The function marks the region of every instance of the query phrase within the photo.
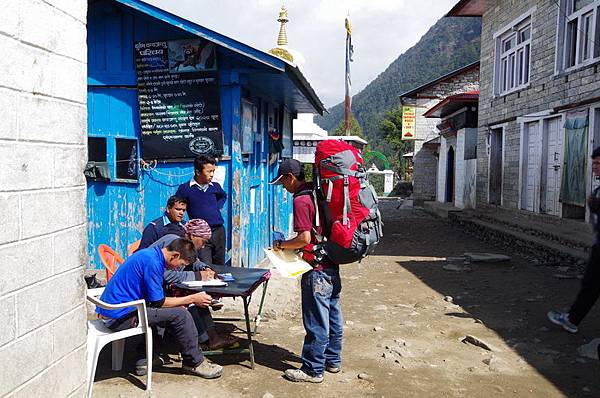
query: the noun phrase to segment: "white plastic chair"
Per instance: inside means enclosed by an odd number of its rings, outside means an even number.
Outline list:
[[[99,307],[111,310],[129,307],[136,307],[138,314],[138,325],[137,327],[115,332],[107,328],[101,319],[97,319],[88,321],[87,356],[88,398],[92,397],[92,391],[99,354],[104,346],[112,342],[112,369],[117,371],[122,369],[123,354],[125,343],[125,338],[142,334],[146,334],[146,348],[147,366],[146,391],[151,391],[152,359],[152,331],[148,326],[148,324],[145,301],[143,299],[120,304],[109,304],[102,301],[98,298],[103,292],[105,288],[87,289],[87,299]]]

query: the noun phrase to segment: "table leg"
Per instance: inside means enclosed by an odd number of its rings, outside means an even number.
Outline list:
[[[252,331],[250,325],[250,321],[248,307],[248,300],[246,297],[242,297],[243,301],[245,314],[246,330],[248,341],[250,354],[251,368],[254,369],[255,362],[254,361],[254,354],[252,336]]]
[[[254,320],[255,325],[253,333],[253,335],[257,335],[257,330],[260,324],[261,320],[261,316],[266,294],[268,283],[268,279],[263,285],[263,290],[260,302],[258,309],[258,312]]]

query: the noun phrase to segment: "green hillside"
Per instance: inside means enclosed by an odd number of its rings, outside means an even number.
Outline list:
[[[385,143],[380,125],[383,115],[390,109],[399,105],[399,95],[479,59],[481,26],[481,18],[441,18],[421,39],[417,44],[401,55],[383,72],[360,92],[353,96],[352,104],[353,112],[370,144],[371,148],[383,152],[387,155],[397,155],[391,153],[390,146]],[[343,117],[343,102],[329,109],[329,114],[314,119],[320,126],[330,132],[337,128]],[[360,62],[360,52],[356,51],[354,57],[354,63]]]

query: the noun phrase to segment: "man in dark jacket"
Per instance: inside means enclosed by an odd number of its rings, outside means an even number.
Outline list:
[[[588,204],[591,214],[592,222],[594,229],[595,237],[586,269],[578,294],[568,313],[553,311],[548,312],[548,317],[550,321],[562,327],[570,333],[577,333],[579,324],[586,316],[600,296],[600,187],[594,189],[592,194],[588,199]],[[594,176],[600,176],[600,146],[592,152],[592,172]]]
[[[186,235],[185,234],[182,221],[187,207],[187,199],[176,196],[171,196],[168,200],[166,210],[162,216],[150,222],[144,229],[138,250],[145,249],[162,237],[168,234],[174,234],[180,236]]]
[[[205,219],[210,226],[212,231],[212,238],[199,253],[199,259],[203,262],[209,265],[225,265],[225,235],[224,222],[221,212],[228,196],[218,182],[212,180],[216,169],[216,159],[207,155],[199,155],[194,162],[194,166],[195,174],[193,179],[180,185],[175,195],[182,198],[186,199],[188,204],[187,209],[188,215],[190,219]]]

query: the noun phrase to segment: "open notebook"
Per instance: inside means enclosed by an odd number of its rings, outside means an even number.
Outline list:
[[[220,287],[227,286],[227,283],[221,280],[214,279],[216,280],[202,281],[185,281],[181,283],[189,287],[206,287],[204,286]]]

